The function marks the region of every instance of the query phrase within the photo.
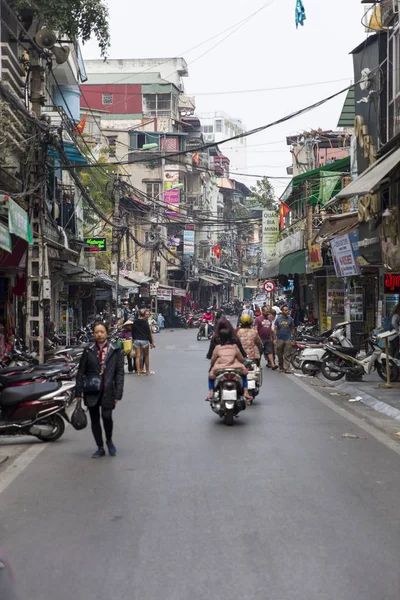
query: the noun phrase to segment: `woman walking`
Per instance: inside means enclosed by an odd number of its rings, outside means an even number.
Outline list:
[[[155,348],[154,338],[150,328],[148,320],[146,317],[146,309],[141,309],[139,313],[139,318],[135,320],[132,329],[132,334],[133,344],[135,351],[135,355],[137,376],[141,376],[142,372],[141,367],[141,363],[142,353],[143,353],[145,369],[145,374],[148,376],[155,374],[150,370],[149,359],[149,353],[150,347]]]
[[[112,412],[123,394],[124,378],[124,366],[122,350],[108,341],[108,326],[102,322],[93,324],[93,331],[96,343],[90,345],[85,349],[81,358],[76,379],[76,397],[83,397],[89,411],[93,435],[98,449],[92,454],[92,458],[104,457],[105,453],[100,416],[100,409],[106,439],[106,443],[110,456],[115,456],[117,451],[112,439],[113,425]]]

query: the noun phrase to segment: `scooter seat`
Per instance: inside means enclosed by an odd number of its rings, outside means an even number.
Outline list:
[[[358,349],[354,347],[343,347],[339,345],[331,345],[329,346],[343,354],[347,354],[347,355],[355,357],[357,355],[358,351]]]
[[[26,372],[24,373],[18,373],[14,375],[0,375],[0,387],[8,387],[14,384],[20,384],[18,383],[28,382],[32,381],[32,382],[41,377],[41,374],[37,372]]]
[[[3,369],[0,369],[0,376],[4,376],[10,373],[27,373],[33,370],[37,366],[29,365],[23,365],[25,366],[21,366],[7,367]]]
[[[19,404],[23,402],[33,401],[38,399],[47,394],[55,392],[60,389],[62,384],[57,382],[30,384],[25,386],[21,386],[8,388],[0,394],[0,407],[11,407]]]

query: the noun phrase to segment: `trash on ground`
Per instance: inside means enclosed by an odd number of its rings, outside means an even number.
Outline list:
[[[351,398],[347,401],[352,402],[358,402],[362,401],[362,397],[360,396],[358,396],[354,398]]]
[[[400,437],[400,431],[398,432],[396,432],[395,435],[399,437]]]
[[[343,433],[341,437],[343,438],[350,439],[365,439],[367,438],[363,438],[355,434],[347,433]]]
[[[337,392],[330,392],[329,394],[333,396],[340,396],[341,394]]]

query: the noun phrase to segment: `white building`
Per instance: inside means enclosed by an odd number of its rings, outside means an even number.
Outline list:
[[[215,142],[220,143],[221,141],[245,132],[246,128],[241,120],[233,118],[221,111],[217,111],[213,113],[204,113],[199,116],[202,126],[205,142]],[[241,177],[236,173],[246,173],[247,163],[247,138],[240,138],[221,145],[220,148],[221,152],[230,159],[230,175],[236,179],[241,180]]]

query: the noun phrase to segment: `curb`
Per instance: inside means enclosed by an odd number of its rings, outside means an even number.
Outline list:
[[[371,408],[393,419],[400,421],[400,410],[399,410],[367,393],[365,391],[358,388],[349,384],[343,383],[336,386],[339,390],[346,392],[351,395],[356,395],[362,398],[361,402]]]

